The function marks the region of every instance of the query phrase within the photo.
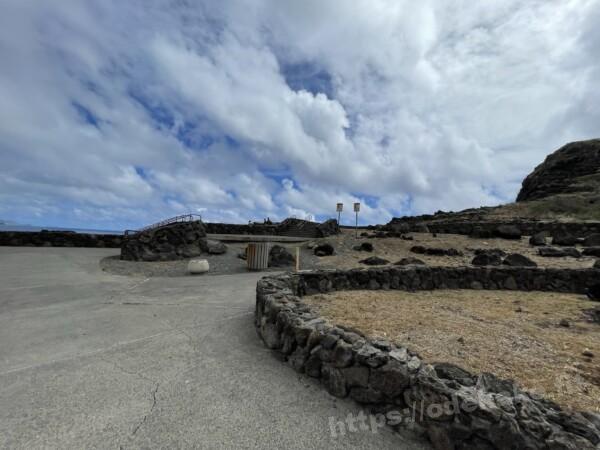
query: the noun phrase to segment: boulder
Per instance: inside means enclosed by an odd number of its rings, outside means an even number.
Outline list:
[[[353,249],[357,251],[361,251],[372,252],[374,249],[373,244],[368,242],[364,242],[359,245],[353,247]]]
[[[369,265],[385,265],[390,263],[391,262],[387,260],[376,256],[373,256],[360,261],[358,261],[362,264]]]
[[[329,243],[322,243],[317,245],[316,245],[313,250],[315,255],[320,257],[333,255],[334,251],[334,247]]]
[[[428,248],[423,246],[417,245],[419,246],[413,246],[410,250],[411,252],[419,254],[424,254],[434,256],[462,256],[463,253],[455,249],[451,248],[447,249],[439,248]]]
[[[583,244],[586,247],[600,247],[600,233],[596,233],[589,236],[584,239]]]
[[[504,260],[502,264],[513,267],[537,267],[537,263],[526,257],[520,254],[515,253],[507,256]]]
[[[211,254],[222,254],[226,253],[227,249],[227,246],[223,243],[219,241],[209,240],[207,242],[208,249],[208,253]]]
[[[544,247],[540,247],[538,250],[539,255],[543,257],[569,257],[580,258],[581,256],[580,252],[577,249],[565,247],[566,248]]]
[[[483,254],[476,255],[472,261],[471,264],[475,266],[498,266],[502,263],[502,259],[498,254],[492,253],[481,253]]]
[[[501,238],[506,239],[518,240],[522,238],[522,233],[520,229],[515,225],[500,225],[496,230],[496,235]]]
[[[295,262],[295,258],[285,247],[278,245],[273,245],[269,252],[268,267],[284,267],[293,265]]]
[[[209,264],[207,260],[203,259],[191,259],[188,263],[187,269],[190,274],[201,274],[205,273],[209,271]]]
[[[506,256],[506,252],[504,250],[497,248],[486,248],[482,249],[475,249],[474,251],[475,255],[480,255],[484,254],[491,255],[496,255],[500,257],[502,257]]]
[[[426,263],[421,260],[417,258],[411,257],[406,257],[408,258],[403,258],[395,263],[393,264],[398,266],[415,265],[426,265]]]
[[[424,246],[420,246],[420,245],[418,246],[414,246],[409,250],[412,252],[418,254],[426,254],[427,250]]]
[[[598,269],[600,269],[600,259],[597,259],[595,262],[594,266],[593,267],[593,268]]]
[[[600,301],[600,283],[596,283],[587,289],[587,295],[589,299],[596,301]]]
[[[547,233],[545,232],[539,232],[532,236],[531,236],[529,241],[530,245],[535,246],[544,246],[546,245]]]
[[[583,255],[586,256],[591,256],[600,257],[600,246],[596,247],[594,247],[584,248],[582,252]]]
[[[577,244],[578,240],[576,237],[568,233],[561,233],[554,235],[552,241],[552,245],[561,246],[571,247]]]

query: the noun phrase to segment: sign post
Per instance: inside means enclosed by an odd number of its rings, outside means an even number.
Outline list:
[[[354,203],[354,210],[356,214],[355,231],[355,238],[358,238],[358,214],[360,210],[360,203]]]
[[[337,203],[336,212],[337,210],[338,216],[338,227],[340,224],[340,219],[341,213],[343,210],[343,203]]]

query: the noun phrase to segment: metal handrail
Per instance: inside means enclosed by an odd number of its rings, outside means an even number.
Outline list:
[[[128,236],[132,234],[136,234],[141,232],[150,230],[162,227],[169,224],[179,222],[188,222],[192,221],[201,220],[201,215],[197,214],[186,214],[169,218],[159,222],[149,225],[138,230],[125,230],[125,236]]]

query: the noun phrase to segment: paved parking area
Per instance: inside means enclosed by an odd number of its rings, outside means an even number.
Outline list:
[[[334,399],[309,378],[298,375],[271,355],[257,337],[253,325],[255,287],[259,274],[243,274],[203,277],[159,278],[125,277],[106,274],[99,269],[98,260],[115,253],[115,249],[37,248],[0,247],[0,448],[224,448],[304,448],[369,448],[422,449],[425,444],[383,429],[374,434],[364,431],[332,436],[330,420],[342,420],[350,413],[358,412],[357,406],[350,401]]]

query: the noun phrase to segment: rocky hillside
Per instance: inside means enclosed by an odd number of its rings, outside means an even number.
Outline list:
[[[598,191],[600,184],[600,139],[569,143],[548,156],[545,161],[541,164],[523,181],[522,188],[517,198],[517,202],[536,200],[559,194],[569,194],[581,192],[589,193]]]
[[[524,181],[516,202],[494,207],[483,207],[456,212],[438,212],[432,215],[394,219],[391,223],[405,222],[409,224],[440,222],[471,222],[507,220],[507,221],[524,219],[535,220],[581,221],[586,220],[600,221],[600,139],[569,143],[548,156]]]

